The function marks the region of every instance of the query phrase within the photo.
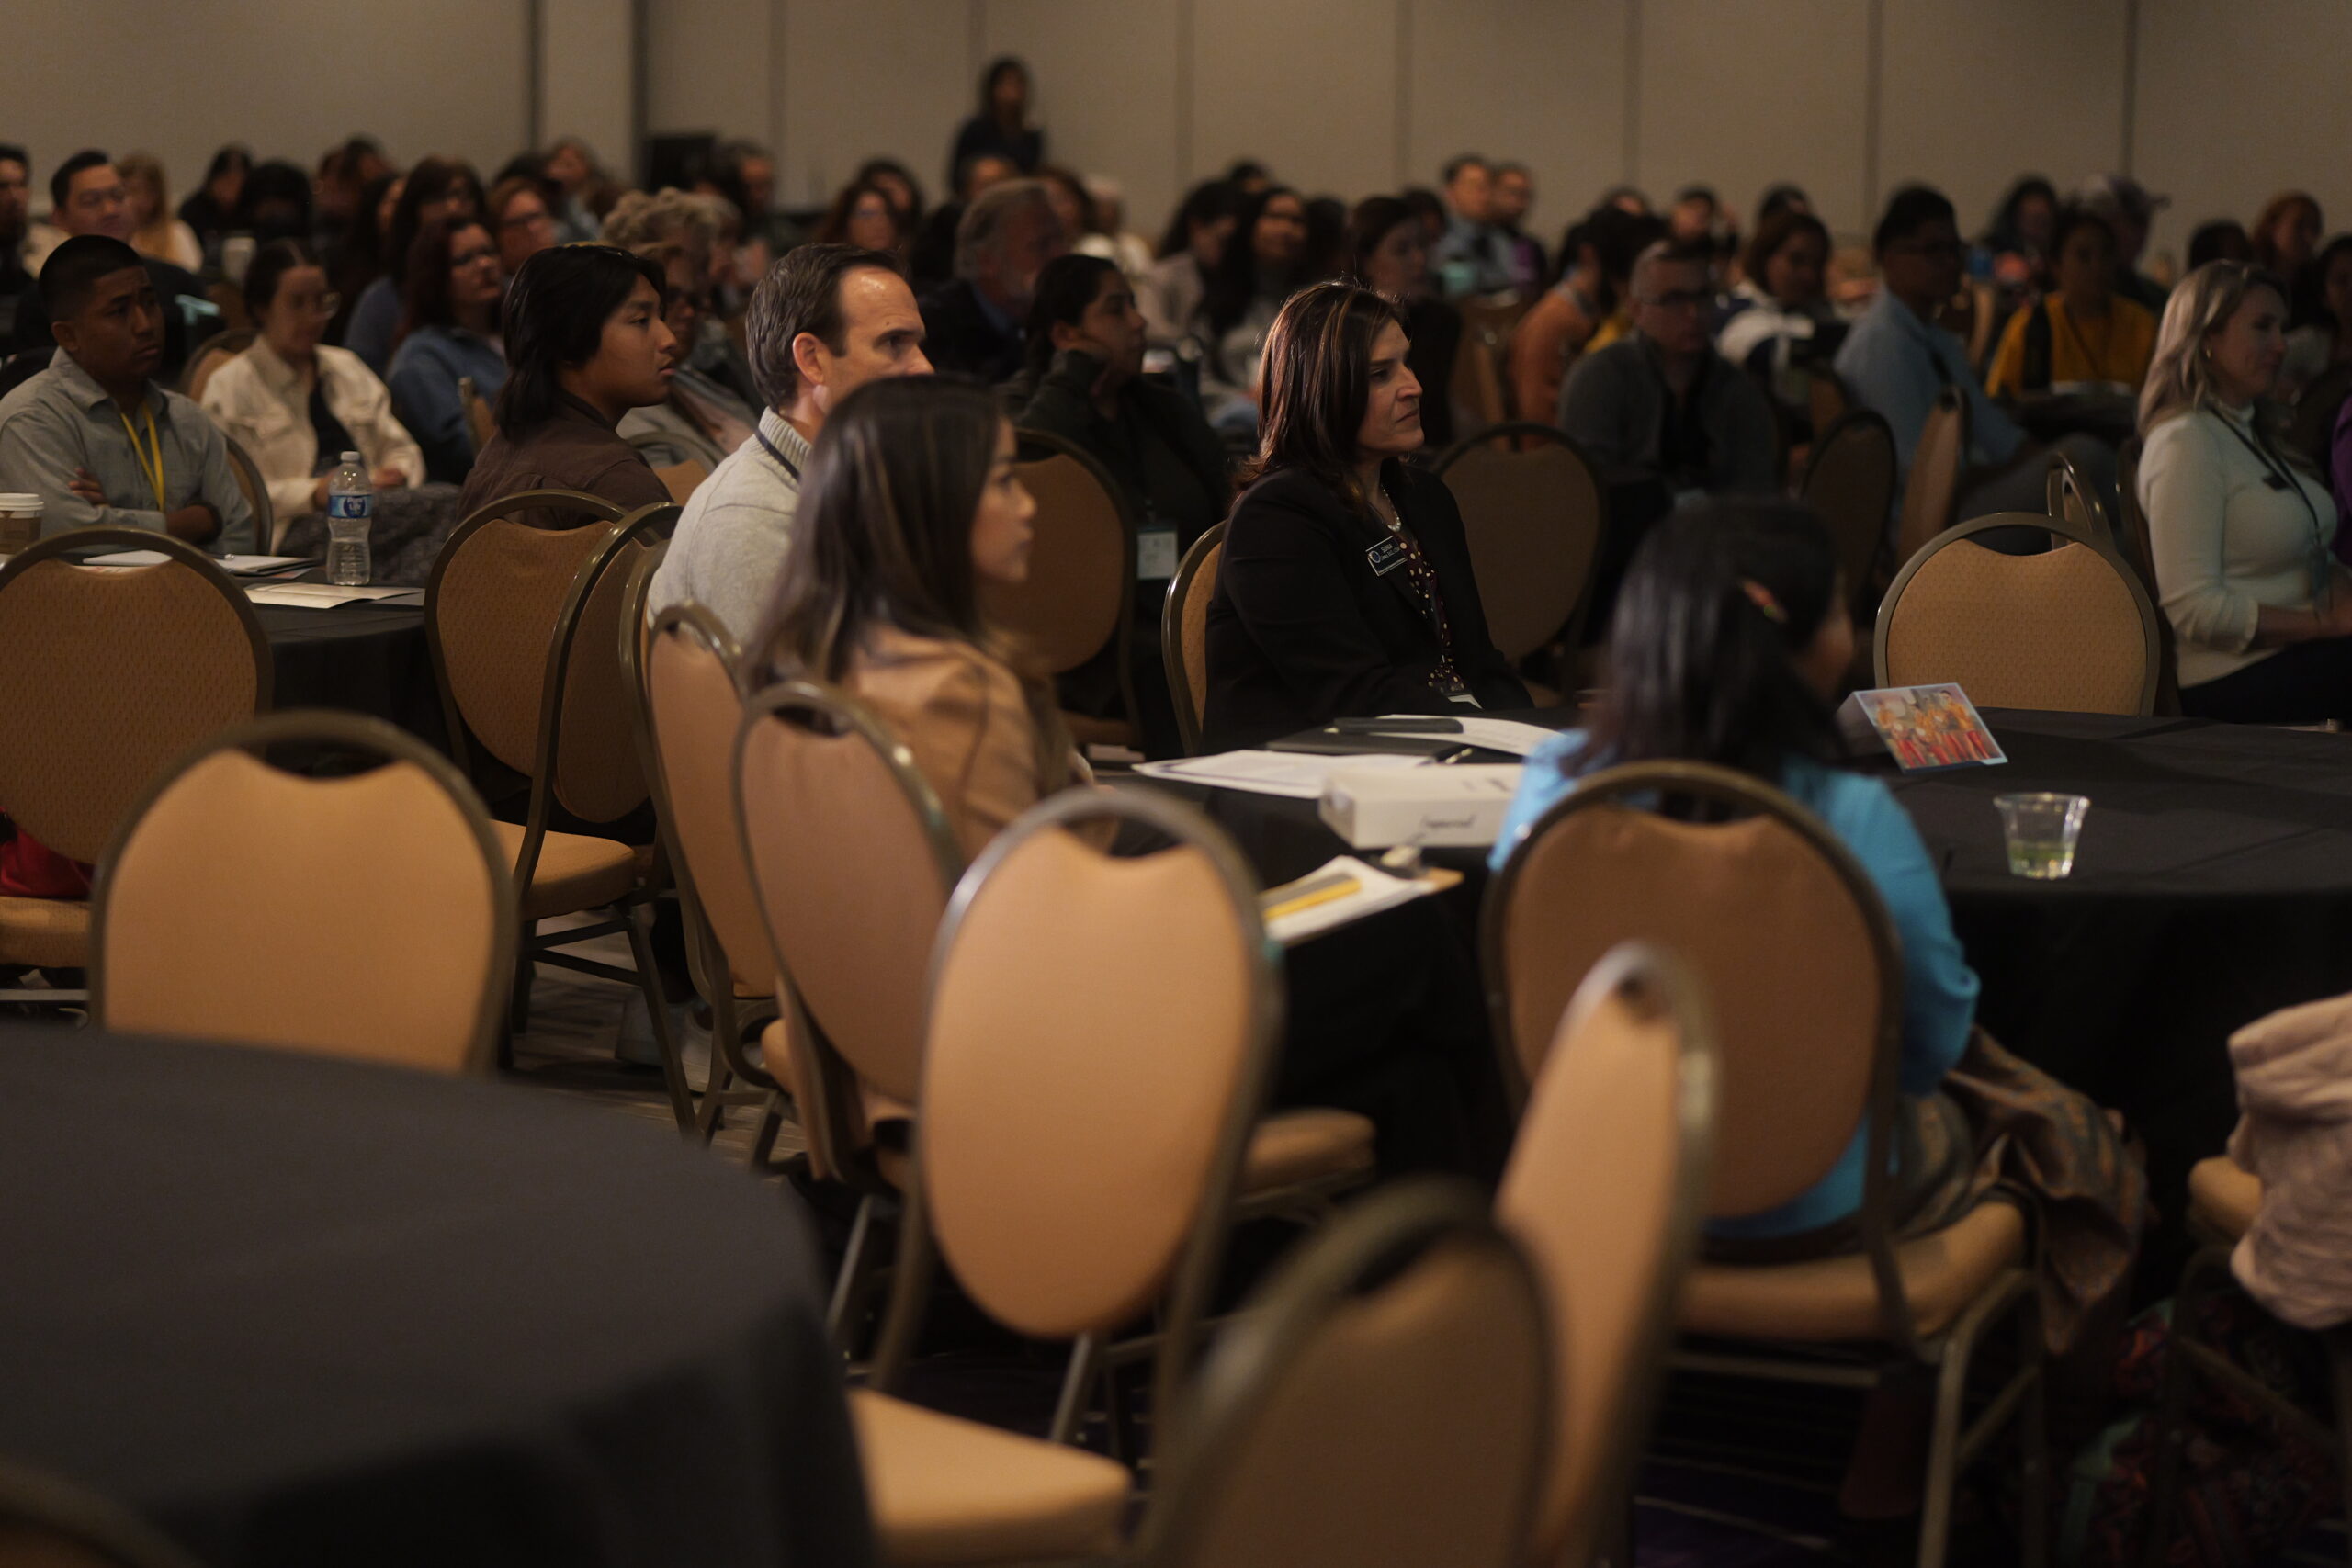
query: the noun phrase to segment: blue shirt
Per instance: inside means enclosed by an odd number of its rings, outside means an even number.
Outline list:
[[[1881,781],[1792,756],[1778,785],[1824,821],[1867,871],[1890,912],[1899,938],[1904,965],[1904,1033],[1897,1074],[1902,1093],[1918,1098],[1933,1094],[1965,1051],[1980,984],[1962,952],[1933,863],[1911,819]],[[1859,1126],[1838,1163],[1815,1185],[1783,1205],[1759,1214],[1709,1222],[1710,1234],[1729,1237],[1771,1237],[1810,1231],[1848,1217],[1860,1207],[1866,1165],[1866,1123]],[[1498,870],[1521,834],[1573,788],[1577,776],[1602,764],[1581,758],[1585,732],[1570,729],[1532,754],[1489,861]]]
[[[499,343],[462,328],[426,326],[414,330],[393,355],[387,379],[397,420],[412,434],[425,457],[429,479],[463,485],[476,455],[458,381],[469,376],[481,396],[494,404],[508,372]]]
[[[1972,462],[1997,466],[2011,459],[2027,438],[2024,432],[1987,396],[1969,363],[1963,344],[1949,331],[1923,320],[1910,308],[1883,288],[1871,306],[1849,331],[1833,360],[1834,369],[1861,404],[1886,418],[1895,443],[1900,471],[1907,476],[1918,437],[1939,395],[1947,385],[1962,389],[1969,406]]]
[[[389,276],[374,278],[362,289],[345,326],[343,346],[359,356],[380,378],[387,373],[401,313],[401,293]]]

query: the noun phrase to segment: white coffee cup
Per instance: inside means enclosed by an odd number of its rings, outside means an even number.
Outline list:
[[[0,557],[10,556],[30,547],[40,536],[44,510],[43,497],[30,493],[0,493]]]

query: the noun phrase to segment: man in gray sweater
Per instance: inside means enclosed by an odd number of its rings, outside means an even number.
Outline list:
[[[1749,378],[1714,351],[1708,332],[1712,296],[1706,258],[1662,241],[1643,253],[1634,265],[1629,290],[1633,334],[1577,360],[1561,387],[1558,423],[1604,469],[1637,470],[1660,477],[1679,503],[1697,494],[1770,493],[1775,487],[1777,441],[1772,407]]]
[[[922,345],[925,331],[915,299],[895,259],[880,252],[836,243],[801,245],[773,265],[756,288],[747,311],[745,346],[758,389],[767,403],[753,439],[725,458],[695,491],[684,509],[662,564],[650,586],[649,615],[673,603],[695,600],[712,611],[740,642],[750,639],[766,609],[791,538],[802,474],[829,410],[855,389],[881,377],[932,373]]]

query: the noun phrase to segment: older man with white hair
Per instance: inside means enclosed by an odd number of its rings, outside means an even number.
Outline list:
[[[650,586],[649,614],[689,599],[710,608],[739,640],[749,640],[766,608],[789,544],[802,474],[829,411],[857,388],[885,376],[928,374],[923,321],[896,260],[884,253],[839,244],[811,244],[797,248],[773,265],[755,289],[745,319],[746,348],[766,407],[753,437],[723,460],[696,489],[683,511],[663,562]]]
[[[1024,356],[1023,330],[1038,274],[1046,263],[1068,252],[1070,239],[1050,204],[1044,184],[1034,180],[1015,180],[993,186],[973,199],[956,231],[954,278],[923,297],[921,312],[928,333],[926,346],[938,371],[964,374],[994,387],[1020,372]]]

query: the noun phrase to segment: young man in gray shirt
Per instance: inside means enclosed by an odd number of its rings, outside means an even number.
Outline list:
[[[773,265],[756,288],[746,316],[746,349],[761,395],[767,403],[754,437],[724,459],[695,490],[681,514],[668,551],[649,589],[649,615],[673,603],[695,600],[712,611],[739,641],[749,641],[766,608],[790,542],[802,475],[829,410],[858,387],[881,377],[929,373],[922,316],[896,260],[883,253],[840,244],[809,244],[796,249]]]

